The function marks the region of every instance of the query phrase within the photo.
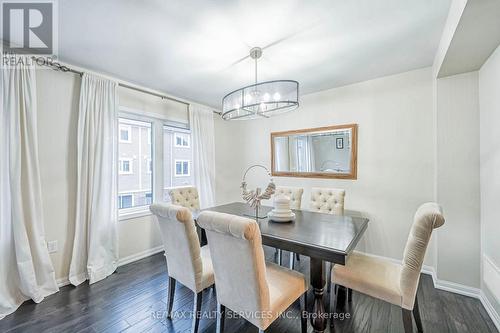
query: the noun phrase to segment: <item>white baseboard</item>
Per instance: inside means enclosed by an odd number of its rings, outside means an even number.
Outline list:
[[[493,297],[495,297],[496,301],[500,303],[500,269],[489,256],[483,254],[483,266],[482,264],[483,272],[482,270],[483,276],[483,282],[488,288]]]
[[[145,250],[129,256],[125,257],[119,259],[118,263],[118,267],[137,261],[161,252],[165,250],[163,245],[157,247]]]
[[[484,307],[486,311],[492,320],[496,327],[499,332],[500,330],[500,314],[496,312],[494,307],[484,293],[481,290],[480,299],[480,300]]]

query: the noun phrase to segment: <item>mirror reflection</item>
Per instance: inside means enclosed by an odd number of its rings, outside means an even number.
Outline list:
[[[272,133],[272,166],[274,175],[310,177],[350,178],[355,179],[355,155],[356,125],[346,125],[344,126],[334,126],[326,128],[301,130],[277,133]]]

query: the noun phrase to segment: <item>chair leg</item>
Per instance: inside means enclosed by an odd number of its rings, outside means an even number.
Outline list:
[[[168,289],[167,309],[167,318],[171,320],[171,316],[174,298],[176,281],[174,278],[170,277],[169,276]]]
[[[331,288],[333,288],[330,293],[330,327],[333,328],[334,326],[334,315],[336,310],[338,295],[339,286],[332,283],[331,284]]]
[[[347,296],[349,304],[351,301],[352,303],[352,289],[348,288],[347,291]]]
[[[193,321],[192,330],[193,333],[197,333],[198,331],[199,323],[201,315],[202,294],[202,291],[198,292],[200,293],[195,294],[194,301]]]
[[[226,312],[225,306],[217,302],[217,317],[216,332],[219,333],[223,333],[224,329],[225,315],[225,310]]]
[[[305,292],[300,298],[300,305],[301,325],[301,333],[307,333],[307,313],[308,309],[307,304],[307,292]]]
[[[423,328],[420,313],[418,303],[418,298],[416,294],[415,298],[415,302],[413,310],[413,316],[414,316],[417,327],[417,331],[420,333],[421,333],[423,332]]]
[[[276,249],[276,264],[280,265],[281,267],[282,263],[282,250],[280,249]]]
[[[297,253],[295,253],[296,260],[299,261],[300,261],[300,255]]]
[[[404,332],[407,333],[413,333],[413,332],[412,311],[406,309],[402,309],[402,316],[404,328]]]
[[[294,269],[295,259],[294,261],[295,255],[293,252],[290,252],[289,261],[289,268],[293,270]]]

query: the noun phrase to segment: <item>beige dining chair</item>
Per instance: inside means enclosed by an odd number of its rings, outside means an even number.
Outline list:
[[[345,190],[341,189],[329,188],[311,188],[310,211],[328,214],[337,215],[344,215]],[[327,268],[327,284],[328,282],[327,291],[330,292],[331,290],[330,275],[332,263],[328,263]],[[348,289],[348,300],[350,301],[352,298],[352,290]]]
[[[302,196],[304,191],[303,188],[296,187],[278,186],[275,191],[275,196],[278,195],[284,195],[290,198],[290,208],[294,210],[298,210],[301,209]]]
[[[278,186],[275,191],[275,195],[284,195],[290,198],[290,208],[294,210],[300,210],[301,208],[302,197],[304,190],[303,188],[295,187],[282,186]],[[290,251],[289,262],[289,268],[294,269],[295,259],[300,260],[299,256],[291,252]],[[281,265],[282,263],[282,249],[276,249],[275,256],[275,262]]]
[[[169,194],[172,204],[178,205],[187,208],[191,210],[199,210],[200,208],[199,197],[198,193],[197,188],[193,186],[187,187],[181,187],[173,188],[169,189]]]
[[[307,286],[305,278],[301,273],[282,267],[273,263],[266,263],[263,250],[260,230],[256,221],[245,217],[209,211],[204,211],[199,216],[197,220],[199,226],[205,229],[207,236],[214,268],[217,290],[216,294],[218,306],[217,332],[222,332],[224,328],[224,320],[226,307],[239,314],[263,332],[282,313],[300,297],[301,303],[301,329],[303,333],[307,332],[307,319],[305,315]]]
[[[201,314],[202,292],[214,284],[214,274],[210,252],[207,246],[200,247],[199,241],[194,220],[191,213],[187,208],[171,204],[154,204],[150,206],[151,212],[156,216],[164,245],[167,264],[167,269],[169,278],[167,308],[167,316],[170,320],[171,315],[175,291],[176,280],[195,293],[192,331],[197,332],[199,324],[199,319]]]
[[[344,210],[345,190],[341,189],[327,188],[312,188],[311,193],[310,210],[316,212],[332,214],[337,215],[344,215]]]
[[[333,313],[336,309],[336,301],[338,294],[338,285],[343,286],[401,307],[405,333],[413,332],[412,312],[415,319],[418,332],[423,332],[422,324],[419,311],[417,293],[418,284],[425,254],[433,229],[438,228],[444,224],[445,220],[443,216],[441,207],[435,203],[425,203],[419,207],[415,214],[414,219],[404,251],[402,263],[398,264],[384,259],[354,252],[348,256],[346,265],[335,265],[332,269],[332,282],[334,286],[335,292],[331,292],[331,305],[330,312]],[[333,319],[330,324],[333,326]]]

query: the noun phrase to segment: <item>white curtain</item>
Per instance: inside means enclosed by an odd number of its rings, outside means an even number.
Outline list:
[[[77,142],[78,169],[77,174],[77,197],[75,231],[72,257],[70,267],[69,281],[74,285],[78,285],[86,280],[92,283],[99,281],[110,275],[116,270],[118,258],[117,223],[117,154],[116,150],[117,114],[117,83],[93,75],[83,74],[80,94]]]
[[[201,208],[207,208],[215,205],[215,157],[214,122],[212,110],[195,105],[191,105],[189,113],[190,117],[190,126],[192,133],[193,161],[194,184],[197,188],[199,193]]]
[[[44,297],[58,291],[54,271],[45,243],[38,153],[37,126],[36,87],[35,71],[33,67],[20,64],[30,61],[24,57],[18,57],[15,66],[2,67],[1,74],[0,155],[0,319],[16,310],[19,305],[27,299],[31,299],[37,303],[42,301]]]

